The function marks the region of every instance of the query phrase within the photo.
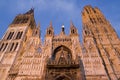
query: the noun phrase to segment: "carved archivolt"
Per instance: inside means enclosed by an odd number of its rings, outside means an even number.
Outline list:
[[[53,52],[52,56],[48,61],[46,67],[46,69],[45,80],[81,80],[79,79],[80,77],[80,68],[78,59],[74,60],[72,58],[72,54],[70,49],[64,46],[60,46],[56,48]]]

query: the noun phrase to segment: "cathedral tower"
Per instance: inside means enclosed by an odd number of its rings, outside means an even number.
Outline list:
[[[8,71],[10,71],[13,67],[14,69],[13,65],[14,67],[17,60],[19,62],[18,58],[19,60],[22,56],[22,52],[26,46],[25,45],[26,42],[32,34],[31,34],[36,24],[35,25],[34,14],[34,10],[32,9],[30,10],[26,13],[25,14],[21,14],[17,15],[13,21],[9,26],[7,30],[0,43],[0,69],[1,70],[0,73],[1,80],[5,80],[8,75]],[[16,69],[13,73],[16,73],[17,71],[17,69],[15,68]],[[15,75],[17,74],[13,74]]]
[[[90,6],[85,6],[82,12],[82,16],[83,30],[83,44],[88,47],[87,49],[91,48],[92,50],[92,48],[98,51],[99,57],[100,57],[105,70],[107,76],[109,80],[118,80],[118,77],[120,77],[120,54],[119,49],[120,51],[120,46],[119,39],[115,31],[112,27],[110,23],[109,23],[101,12],[97,7],[94,8]],[[94,48],[95,47],[97,48]]]

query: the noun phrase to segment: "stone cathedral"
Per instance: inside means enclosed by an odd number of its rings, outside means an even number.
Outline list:
[[[42,42],[40,34],[40,24],[36,24],[34,17],[34,10],[32,9],[27,12],[26,13],[17,15],[10,25],[9,26],[4,35],[0,41],[0,80],[120,80],[120,39],[108,20],[106,20],[106,19],[102,13],[97,7],[93,7],[89,5],[88,5],[83,8],[83,9],[81,13],[82,17],[82,37],[83,41],[84,42],[80,43],[78,31],[77,29],[71,21],[70,26],[70,30],[68,35],[65,34],[64,25],[62,26],[61,31],[58,35],[54,35],[54,29],[52,25],[52,23],[50,23],[46,31],[46,32],[43,44]]]

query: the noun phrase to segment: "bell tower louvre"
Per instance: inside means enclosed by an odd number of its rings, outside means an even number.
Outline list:
[[[88,5],[83,8],[83,9],[81,13],[82,17],[82,36],[83,42],[81,43],[79,39],[80,38],[77,27],[76,27],[72,21],[70,23],[70,27],[69,34],[66,34],[64,25],[62,25],[61,30],[61,32],[57,35],[55,34],[55,30],[51,22],[46,30],[46,34],[45,35],[44,40],[42,43],[41,36],[41,28],[40,23],[36,24],[34,17],[34,9],[31,9],[25,13],[17,15],[13,21],[9,26],[4,35],[0,41],[0,80],[119,80],[120,78],[120,40],[117,34],[114,29],[109,22],[98,8]]]

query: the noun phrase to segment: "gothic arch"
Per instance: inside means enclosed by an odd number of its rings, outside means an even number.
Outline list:
[[[45,80],[81,80],[78,78],[82,78],[80,73],[79,68],[80,68],[79,63],[77,59],[76,60],[72,59],[72,55],[71,50],[67,47],[63,45],[61,45],[54,49],[52,56],[53,57],[49,59],[47,63],[46,68]],[[78,74],[81,76],[76,75]]]
[[[65,56],[66,54],[68,59],[72,59],[72,55],[71,50],[67,47],[63,45],[60,45],[62,46],[57,46],[59,47],[55,48],[54,52],[53,50],[52,59],[55,60],[55,59],[58,55],[61,56],[59,55],[63,53],[61,52],[65,53]]]

